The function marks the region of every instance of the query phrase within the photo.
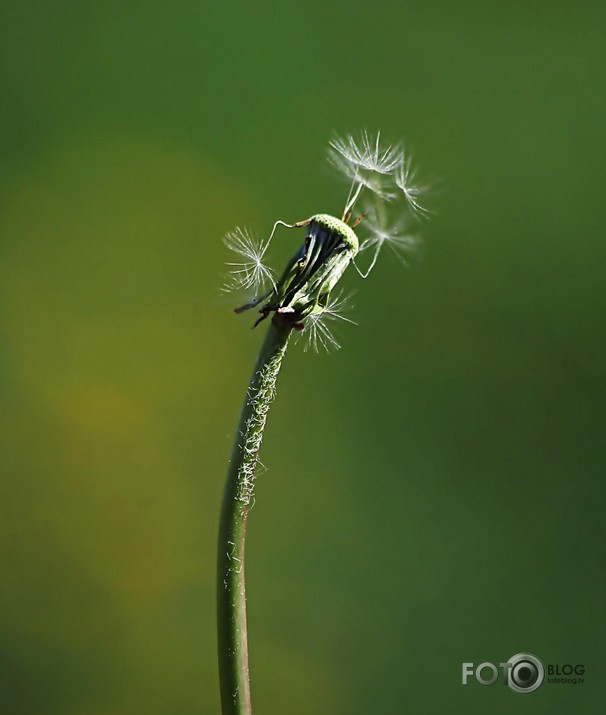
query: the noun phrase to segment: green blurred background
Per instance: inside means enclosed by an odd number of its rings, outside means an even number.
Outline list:
[[[604,172],[606,167],[604,3],[359,2],[245,3],[3,0],[0,24],[0,460],[0,713],[23,715],[102,715],[219,713],[214,616],[215,539],[225,467],[243,392],[262,334],[218,292],[226,253],[220,237],[237,223],[267,231],[277,217],[290,221],[341,208],[344,188],[325,167],[325,147],[333,132],[381,128],[387,138],[408,140],[426,173],[442,186],[436,218],[426,226],[425,256],[408,271],[384,259],[366,283],[346,276],[355,296],[357,328],[344,326],[340,353],[321,357],[290,348],[261,458],[269,469],[260,477],[249,529],[249,610],[254,704],[258,713],[602,713],[604,700],[604,527],[605,409]],[[588,671],[583,686],[545,685],[533,695],[518,695],[501,686],[461,685],[461,661],[502,661],[526,649],[549,663],[583,663]],[[288,254],[298,238],[281,233]]]

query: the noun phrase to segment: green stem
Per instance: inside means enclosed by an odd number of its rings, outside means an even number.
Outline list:
[[[251,715],[251,704],[248,659],[245,578],[245,545],[247,517],[253,497],[256,464],[270,405],[275,395],[276,382],[291,330],[275,325],[272,321],[262,346],[246,394],[233,447],[227,476],[219,530],[217,600],[219,669],[222,710],[223,715]]]

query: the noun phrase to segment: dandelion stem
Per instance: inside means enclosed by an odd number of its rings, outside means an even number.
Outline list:
[[[222,715],[251,715],[251,706],[248,655],[245,578],[245,546],[247,517],[252,502],[256,464],[269,409],[274,397],[277,378],[292,329],[275,325],[272,321],[262,346],[246,394],[232,451],[226,482],[219,529],[217,599],[218,647]]]

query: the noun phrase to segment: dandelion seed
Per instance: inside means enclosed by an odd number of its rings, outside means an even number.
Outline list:
[[[228,280],[224,286],[224,290],[229,291],[237,290],[250,291],[257,293],[270,284],[275,287],[272,269],[265,265],[264,260],[271,237],[264,244],[245,228],[236,228],[225,236],[224,243],[230,250],[242,257],[245,261],[237,262],[228,262],[229,272]]]
[[[407,265],[409,257],[412,251],[419,243],[419,238],[408,231],[408,222],[401,218],[389,226],[385,216],[370,215],[363,225],[369,234],[362,242],[359,253],[362,253],[374,248],[373,257],[364,277],[368,275],[376,263],[379,255],[385,245],[389,248],[403,265]]]
[[[426,192],[427,187],[415,184],[416,176],[416,170],[412,166],[412,160],[408,156],[399,166],[394,176],[396,185],[404,195],[413,213],[419,216],[426,216],[430,213],[420,202],[420,197]]]
[[[337,322],[341,321],[356,325],[358,324],[344,314],[351,309],[350,301],[351,295],[344,296],[340,294],[331,298],[329,302],[320,312],[310,315],[306,326],[304,351],[312,350],[317,353],[322,349],[328,352],[342,348],[329,326],[330,322]]]
[[[362,132],[359,142],[351,134],[344,138],[338,137],[329,143],[328,159],[347,179],[352,182],[343,213],[344,218],[354,207],[363,190],[368,189],[379,198],[385,201],[392,200],[397,194],[393,192],[396,188],[393,174],[403,160],[403,154],[399,145],[381,145],[380,131],[373,137],[366,132]]]
[[[383,147],[381,143],[380,132],[373,138],[364,130],[358,143],[351,134],[344,139],[338,137],[329,143],[330,147],[329,154],[333,161],[341,165],[345,164],[371,172],[383,174],[391,174],[401,162],[403,156],[401,148],[397,145],[390,145]]]

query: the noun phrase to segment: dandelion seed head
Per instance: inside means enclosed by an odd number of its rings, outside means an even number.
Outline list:
[[[419,238],[410,232],[409,221],[412,217],[423,217],[430,213],[421,202],[427,187],[419,185],[411,158],[401,145],[383,143],[381,134],[364,131],[357,135],[346,135],[334,138],[329,144],[328,159],[350,183],[341,217],[320,213],[292,224],[277,220],[269,237],[263,242],[244,229],[237,229],[227,234],[224,241],[228,248],[239,256],[240,260],[229,263],[230,275],[224,289],[254,290],[256,294],[252,300],[235,309],[236,313],[257,308],[259,314],[255,326],[270,317],[276,325],[305,332],[305,349],[332,351],[341,348],[331,329],[340,321],[353,322],[343,314],[348,299],[330,296],[350,265],[365,279],[373,269],[384,248],[405,265]],[[265,255],[278,225],[293,229],[306,228],[306,236],[276,281],[272,270],[265,263]],[[357,261],[359,254],[364,254],[361,267]]]

